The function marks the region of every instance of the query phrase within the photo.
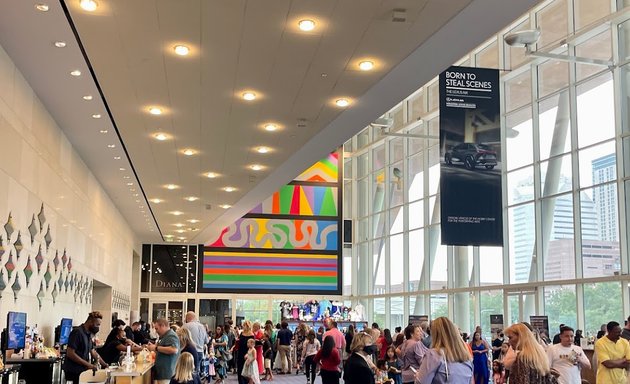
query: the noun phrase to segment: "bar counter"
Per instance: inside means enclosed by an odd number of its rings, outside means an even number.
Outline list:
[[[115,384],[151,384],[151,369],[155,363],[151,362],[146,362],[144,363],[136,363],[136,368],[130,372],[125,372],[122,367],[115,370],[111,370],[110,374],[112,378],[115,378]]]

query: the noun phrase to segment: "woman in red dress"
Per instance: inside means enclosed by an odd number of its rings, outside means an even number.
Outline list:
[[[259,374],[263,374],[265,372],[263,363],[264,359],[263,354],[263,346],[262,344],[264,333],[261,329],[261,325],[259,322],[255,322],[252,327],[253,334],[256,341],[255,350],[256,348],[256,357],[259,373]]]

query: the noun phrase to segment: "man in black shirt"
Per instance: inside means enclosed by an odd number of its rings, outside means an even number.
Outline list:
[[[65,373],[66,381],[71,381],[78,384],[80,374],[86,370],[96,369],[96,365],[91,363],[91,358],[99,362],[104,367],[108,366],[98,354],[95,350],[92,338],[99,332],[102,316],[100,312],[95,311],[90,313],[87,319],[84,323],[72,330],[69,336],[66,358],[63,367]]]
[[[501,351],[501,346],[503,345],[504,341],[504,335],[502,330],[498,330],[497,333],[496,337],[492,342],[492,357],[493,361],[498,359],[500,355]]]

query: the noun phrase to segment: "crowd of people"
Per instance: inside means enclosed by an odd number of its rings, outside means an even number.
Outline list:
[[[409,325],[403,329],[397,327],[393,333],[388,329],[381,330],[375,322],[370,329],[355,330],[352,325],[344,332],[339,330],[335,321],[327,318],[316,331],[302,322],[293,332],[286,321],[275,325],[269,320],[264,325],[246,320],[238,327],[230,321],[212,332],[199,322],[194,312],[186,313],[186,322],[180,325],[169,324],[165,319],[156,319],[149,328],[137,322],[126,328],[124,322],[115,322],[103,347],[94,349],[93,335],[98,333],[102,316],[94,311],[84,323],[71,332],[64,368],[67,380],[78,382],[78,376],[85,370],[116,363],[129,346],[134,353],[145,348],[156,353],[153,376],[155,384],[201,384],[201,377],[222,384],[229,373],[237,375],[239,384],[257,384],[265,380],[273,380],[274,374],[304,374],[306,384],[313,384],[319,374],[322,384],[338,384],[343,376],[344,384],[487,384],[491,382],[495,384],[583,384],[579,370],[590,367],[591,363],[580,346],[581,339],[571,327],[562,324],[552,341],[525,322],[514,324],[495,333],[490,344],[483,335],[481,327],[477,327],[470,340],[446,317]],[[614,320],[607,324],[593,347],[597,362],[597,384],[625,384],[630,363],[630,317],[623,328]]]

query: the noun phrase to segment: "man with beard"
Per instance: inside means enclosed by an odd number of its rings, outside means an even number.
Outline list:
[[[95,311],[89,314],[87,319],[84,323],[72,330],[69,336],[66,357],[63,368],[65,373],[66,381],[69,382],[78,383],[80,374],[86,370],[97,369],[97,366],[91,362],[98,361],[102,367],[109,367],[98,354],[94,348],[93,337],[99,332],[102,319],[102,313]]]

